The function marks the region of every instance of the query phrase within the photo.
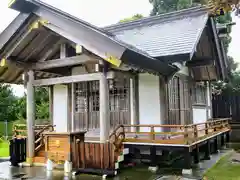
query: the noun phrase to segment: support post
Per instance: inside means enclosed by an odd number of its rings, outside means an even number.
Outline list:
[[[100,103],[99,101],[100,107],[100,141],[101,143],[105,143],[108,140],[109,136],[110,123],[109,118],[109,100],[108,81],[106,77],[106,73],[102,73],[99,83],[100,95]]]
[[[197,164],[200,162],[200,158],[199,147],[200,146],[196,145],[196,148],[195,148],[193,153],[194,157],[194,163]]]
[[[223,147],[225,143],[225,137],[224,133],[220,135],[221,137],[221,147]]]
[[[35,145],[34,147],[35,141],[34,129],[35,113],[35,106],[34,89],[33,83],[34,79],[34,73],[31,69],[28,73],[27,90],[27,135],[28,133],[27,140],[27,164],[28,162],[31,166],[32,164],[35,151]]]
[[[209,82],[205,82],[206,90],[206,119],[208,122],[209,118],[209,113],[210,101],[212,100],[210,98],[211,94],[210,96],[210,91]]]
[[[157,163],[157,157],[156,146],[151,146],[150,149],[150,165],[149,170],[153,172],[156,172],[158,170]]]
[[[136,81],[135,77],[136,76],[130,78],[130,107],[131,121],[131,125],[136,125],[137,123],[137,119],[136,104],[136,96],[135,92],[137,91],[135,91],[136,85],[135,87],[136,82],[134,81]],[[134,132],[136,132],[137,127],[136,129],[136,127],[131,127],[131,131]]]
[[[74,132],[75,130],[75,97],[76,99],[75,94],[75,84],[73,83],[71,83],[71,96],[72,94],[71,99],[72,97],[71,101],[72,105],[71,114],[71,131]]]
[[[182,174],[189,174],[187,175],[192,174],[192,158],[191,153],[189,148],[185,148],[184,151],[184,158],[185,166],[182,171]]]
[[[55,125],[53,123],[53,86],[51,86],[53,85],[49,86],[49,116],[51,125]]]
[[[226,135],[226,143],[229,143],[230,141],[230,132],[227,132]]]
[[[214,146],[213,144],[214,148],[213,153],[217,153],[218,151],[218,138],[216,136],[214,139]]]
[[[207,141],[205,145],[205,149],[204,147],[205,151],[204,158],[206,160],[210,160],[211,159],[210,156],[210,147],[211,149],[210,144],[210,140],[207,140]]]

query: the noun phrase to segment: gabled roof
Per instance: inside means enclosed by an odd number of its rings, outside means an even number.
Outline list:
[[[197,44],[202,32],[206,25],[209,15],[207,9],[203,7],[198,7],[188,9],[165,14],[151,17],[149,17],[134,21],[125,23],[121,23],[105,27],[105,31],[106,30],[116,35],[117,38],[142,50],[146,52],[153,57],[162,57],[178,55],[186,55],[189,59],[195,48],[196,44]]]
[[[2,59],[5,56],[6,48],[13,39],[13,37],[20,31],[22,26],[26,23],[27,19],[34,15],[39,17],[50,22],[45,25],[45,27],[52,31],[69,40],[77,44],[82,45],[88,50],[92,52],[102,58],[106,60],[108,54],[122,60],[124,63],[129,64],[137,68],[145,70],[149,72],[160,74],[166,77],[172,76],[178,69],[176,66],[166,63],[161,60],[153,58],[147,53],[127,43],[120,40],[114,35],[107,31],[92,25],[75,17],[38,0],[15,0],[10,5],[10,7],[21,12],[16,18],[7,28],[0,36],[0,55]]]

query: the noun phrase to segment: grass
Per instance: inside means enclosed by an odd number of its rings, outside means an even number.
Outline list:
[[[240,164],[232,164],[230,160],[233,153],[230,153],[222,158],[211,168],[205,173],[205,180],[240,180]]]
[[[1,141],[0,139],[0,157],[9,157],[9,145],[8,141]]]

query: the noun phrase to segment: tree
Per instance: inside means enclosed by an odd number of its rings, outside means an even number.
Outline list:
[[[165,13],[179,10],[191,7],[198,5],[208,5],[211,11],[218,14],[224,12],[222,11],[229,12],[232,10],[232,7],[230,6],[234,5],[236,10],[238,10],[238,5],[239,0],[224,0],[226,1],[218,0],[149,0],[149,1],[153,6],[153,8],[151,12],[151,15],[155,15]],[[237,15],[239,11],[236,11],[236,13]]]
[[[4,84],[0,84],[0,121],[12,121],[16,120],[16,107],[17,97],[15,96],[14,95],[10,85]]]
[[[37,87],[35,90],[35,96],[36,114],[36,119],[40,119],[44,120],[49,118],[49,97],[48,90],[45,88],[41,87]],[[16,116],[18,120],[25,120],[26,118],[26,95],[24,95],[24,96],[18,99],[16,103]]]
[[[136,15],[131,16],[133,17],[125,18],[119,21],[120,22],[127,22],[137,20],[143,18],[144,16],[140,14],[134,14]]]
[[[194,0],[149,0],[149,1],[153,6],[153,8],[151,12],[151,15],[156,15],[164,13],[166,13],[179,10],[189,8],[197,5],[201,2],[197,1],[196,3]]]

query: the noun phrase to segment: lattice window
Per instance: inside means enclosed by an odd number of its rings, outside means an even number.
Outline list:
[[[169,94],[169,120],[168,124],[190,124],[191,122],[191,111],[190,98],[189,87],[189,83],[187,79],[183,77],[176,77],[176,76],[169,82],[168,86]]]
[[[179,87],[179,82],[178,77],[174,77],[169,83],[168,88],[169,86],[169,123],[167,124],[180,124],[180,104]]]
[[[74,126],[76,126],[75,130],[84,129],[92,129],[99,128],[100,124],[99,112],[101,108],[99,102],[99,81],[93,81],[89,82],[82,82],[74,84],[75,109],[74,116]],[[120,78],[108,81],[109,89],[109,97],[110,119],[110,124],[112,128],[113,128],[120,124],[130,124],[130,103],[129,92],[130,78],[124,78]]]
[[[205,85],[201,84],[195,84],[193,88],[193,104],[207,105],[206,104],[206,93],[207,89]]]
[[[76,97],[75,103],[76,101],[75,106],[75,112],[79,113],[80,112],[86,112],[88,107],[87,106],[87,83],[85,82],[81,82],[83,83],[76,83],[74,87],[75,87],[75,99]]]
[[[130,122],[130,104],[129,91],[130,79],[128,78],[117,78],[119,79],[109,80],[109,93],[110,117],[110,121],[111,127],[115,127],[119,124],[129,124]]]

